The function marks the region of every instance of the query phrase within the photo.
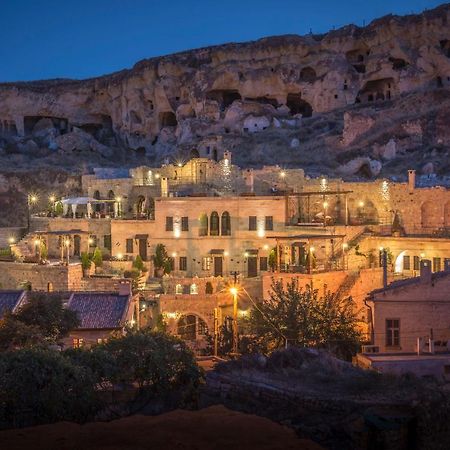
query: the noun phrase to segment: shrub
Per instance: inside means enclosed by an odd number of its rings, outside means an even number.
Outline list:
[[[91,268],[92,262],[88,253],[87,252],[83,252],[81,255],[81,262],[83,270],[88,270]]]
[[[132,266],[142,272],[146,272],[147,270],[142,259],[140,255],[137,255],[133,262]]]
[[[19,351],[0,353],[0,421],[10,426],[15,427],[32,423],[45,423],[64,420],[83,422],[93,417],[100,404],[95,389],[95,381],[90,370],[73,364],[56,352],[42,349],[24,349]]]
[[[102,267],[103,263],[103,257],[101,251],[97,246],[92,257],[92,262],[93,262],[96,268],[101,267]]]

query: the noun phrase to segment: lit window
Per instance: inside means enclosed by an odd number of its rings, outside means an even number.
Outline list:
[[[83,338],[73,338],[73,348],[82,348],[84,343],[84,342]]]
[[[198,286],[194,283],[190,285],[190,294],[193,295],[197,295],[198,293]]]
[[[202,260],[202,270],[206,271],[210,270],[211,266],[211,257],[204,257]]]
[[[175,294],[179,295],[183,294],[183,286],[180,284],[176,284],[175,290]]]

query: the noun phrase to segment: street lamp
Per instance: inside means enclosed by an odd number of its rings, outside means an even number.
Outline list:
[[[27,209],[28,207],[27,216],[27,232],[31,231],[30,230],[31,210],[32,206],[37,203],[38,199],[38,197],[34,194],[28,194],[27,199]]]
[[[238,326],[237,322],[238,310],[238,304],[237,299],[238,293],[238,289],[235,285],[230,288],[230,293],[233,297],[233,310],[232,335],[233,339],[232,340],[232,352],[235,356],[238,352]]]

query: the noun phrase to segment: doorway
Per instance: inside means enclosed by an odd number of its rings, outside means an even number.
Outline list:
[[[140,239],[139,240],[139,254],[143,261],[147,261],[147,239],[142,238]]]
[[[247,258],[247,265],[248,277],[257,277],[257,257],[252,256]]]
[[[215,256],[214,259],[214,276],[216,277],[221,276],[222,278],[223,274],[223,258],[220,256]]]
[[[74,238],[74,256],[75,256],[79,257],[81,253],[81,238],[79,235],[75,235]]]

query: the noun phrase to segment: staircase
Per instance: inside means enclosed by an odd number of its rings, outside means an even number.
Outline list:
[[[346,277],[336,292],[336,296],[339,298],[343,298],[349,294],[352,288],[353,288],[360,276],[360,272],[358,271],[351,271]]]
[[[28,233],[19,241],[15,244],[11,245],[11,250],[14,255],[20,260],[24,260],[26,258],[31,258],[35,257],[34,244],[33,239],[34,241],[34,236],[32,233]]]

